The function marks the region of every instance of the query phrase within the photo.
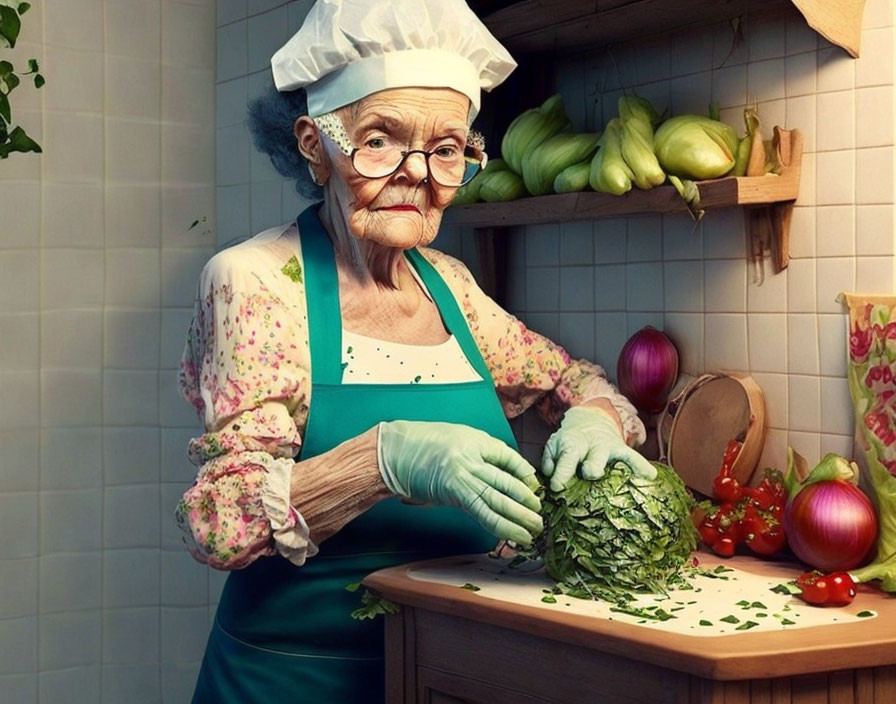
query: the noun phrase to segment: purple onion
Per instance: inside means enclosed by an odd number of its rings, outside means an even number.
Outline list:
[[[675,346],[664,333],[650,326],[646,326],[630,337],[621,350],[617,365],[617,382],[620,390],[640,412],[651,414],[661,411],[678,376],[679,357]]]
[[[860,565],[875,545],[878,533],[878,520],[873,504],[864,492],[850,482],[840,479],[835,479],[808,484],[788,502],[784,514],[784,525],[790,547],[798,558],[812,567],[825,572],[845,571]]]

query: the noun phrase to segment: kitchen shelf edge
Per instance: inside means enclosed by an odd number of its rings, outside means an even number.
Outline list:
[[[480,203],[450,207],[446,212],[446,223],[453,225],[476,227],[499,227],[566,222],[579,220],[645,214],[687,212],[686,206],[672,186],[661,186],[645,191],[635,189],[622,196],[593,192],[585,192],[536,196],[498,203]],[[785,168],[782,174],[753,177],[728,177],[697,182],[702,208],[709,209],[749,205],[763,205],[796,200],[799,189],[799,163]]]

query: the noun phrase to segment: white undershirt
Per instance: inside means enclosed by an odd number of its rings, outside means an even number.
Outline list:
[[[456,338],[453,334],[444,342],[437,345],[421,345],[401,343],[370,337],[342,329],[342,345],[343,383],[352,384],[378,383],[399,384],[457,383],[482,380],[480,376],[468,361]],[[410,271],[429,300],[433,300],[420,277],[413,266],[409,265]]]

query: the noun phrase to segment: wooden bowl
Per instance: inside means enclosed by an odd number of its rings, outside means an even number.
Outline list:
[[[732,467],[732,474],[743,485],[749,484],[763,448],[765,432],[765,405],[762,390],[749,375],[730,372],[718,372],[703,375],[693,380],[668,402],[658,421],[658,437],[662,459],[672,466],[690,488],[708,497],[713,496],[713,481],[718,474],[726,445],[733,438],[743,443],[740,452]]]

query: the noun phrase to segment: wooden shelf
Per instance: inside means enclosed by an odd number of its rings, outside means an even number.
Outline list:
[[[636,188],[622,196],[591,192],[584,192],[530,197],[501,203],[480,203],[450,207],[446,212],[446,221],[451,224],[479,228],[565,222],[578,220],[657,213],[687,212],[685,204],[670,184],[643,191]],[[731,177],[697,182],[702,208],[707,209],[736,206],[758,206],[793,201],[797,198],[800,178],[801,138],[798,130],[778,130],[789,141],[792,156],[786,161],[781,174],[752,177]]]
[[[506,283],[506,259],[508,243],[508,228],[521,225],[555,223],[601,218],[660,213],[687,212],[687,208],[672,186],[662,186],[644,191],[635,188],[623,196],[592,192],[546,195],[496,203],[480,203],[449,207],[445,213],[445,224],[475,228],[481,268],[481,284],[484,291],[500,303],[504,302]],[[775,126],[773,143],[782,167],[780,175],[732,177],[697,182],[701,202],[700,207],[705,210],[739,206],[745,208],[753,262],[760,262],[770,254],[775,273],[783,270],[789,264],[789,232],[793,206],[799,192],[803,140],[799,130],[785,130]]]
[[[858,56],[863,0],[734,0],[523,0],[490,13],[488,2],[483,5],[483,20],[493,34],[512,52],[573,50],[642,38],[646,36],[729,19],[751,12],[775,11],[795,5],[815,30],[854,56]]]

